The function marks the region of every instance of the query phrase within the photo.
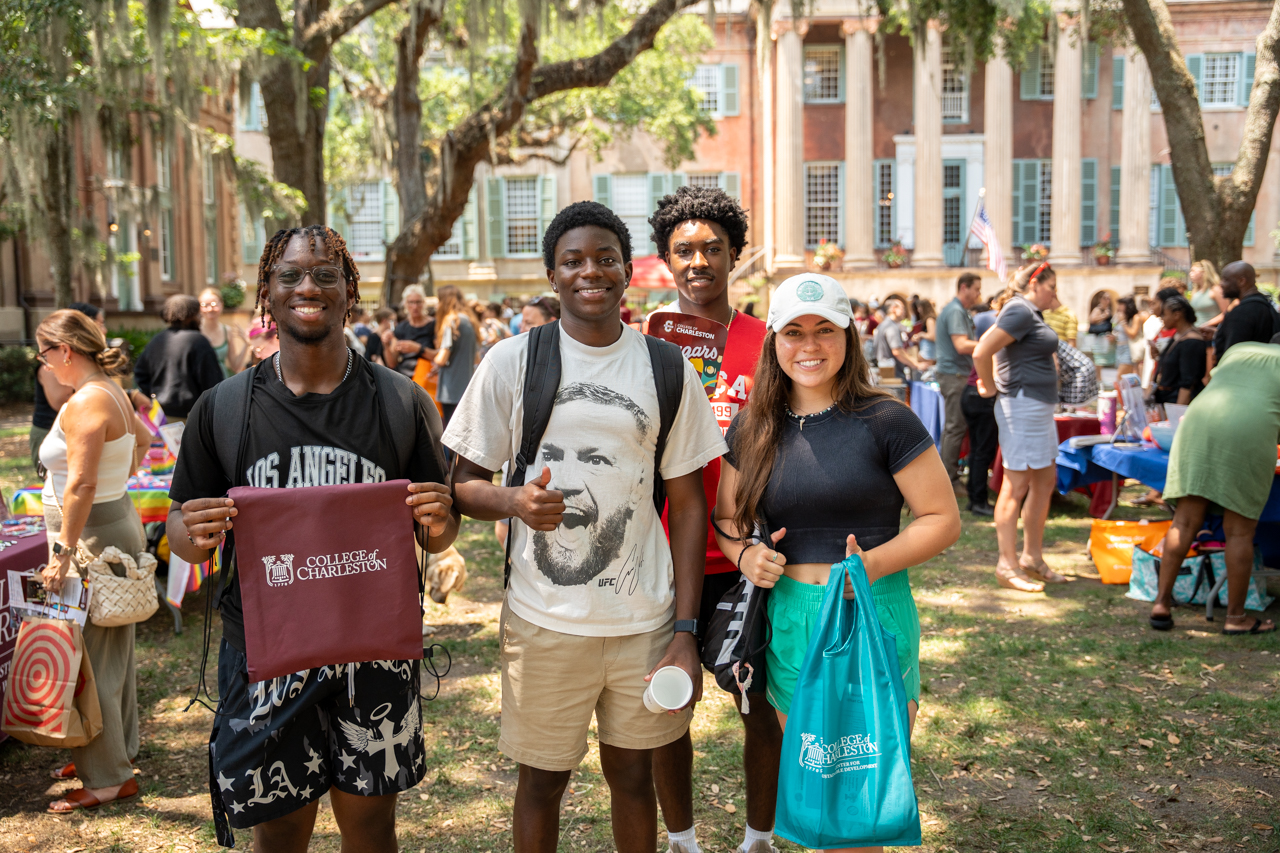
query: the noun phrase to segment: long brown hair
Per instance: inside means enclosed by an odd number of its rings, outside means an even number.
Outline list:
[[[105,335],[95,322],[76,310],[65,309],[52,312],[36,328],[36,337],[41,349],[57,346],[66,345],[73,351],[94,362],[102,371],[110,376],[127,374],[129,365],[127,357],[117,348],[108,347]]]
[[[734,498],[735,506],[734,523],[741,539],[747,539],[759,518],[759,506],[771,475],[785,421],[792,381],[781,368],[776,355],[775,332],[768,330],[756,368],[749,404],[737,417],[733,446],[738,474]],[[846,352],[844,361],[836,375],[833,391],[836,406],[843,412],[855,411],[882,399],[897,400],[893,395],[872,385],[868,364],[856,327],[851,323],[846,330]]]
[[[453,324],[455,317],[462,316],[467,317],[471,322],[472,333],[478,342],[477,322],[457,287],[452,285],[444,285],[438,289],[436,294],[438,299],[436,317],[435,346],[439,348],[445,330]]]

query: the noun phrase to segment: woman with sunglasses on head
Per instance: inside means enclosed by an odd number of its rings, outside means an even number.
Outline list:
[[[1045,583],[1063,583],[1065,578],[1048,567],[1042,554],[1044,528],[1056,477],[1055,461],[1059,442],[1053,417],[1059,397],[1056,358],[1059,338],[1042,318],[1042,312],[1057,306],[1056,275],[1047,262],[1027,266],[1017,272],[1009,286],[992,303],[999,312],[995,324],[980,339],[973,356],[981,396],[997,397],[996,418],[1005,474],[995,508],[995,521],[1000,555],[995,576],[1002,587],[1028,592],[1042,592]],[[1023,521],[1024,540],[1021,558],[1017,552],[1017,524],[1020,513]]]
[[[159,402],[169,422],[184,421],[202,393],[224,379],[223,368],[212,345],[200,330],[200,306],[198,300],[190,295],[178,294],[167,299],[162,310],[162,317],[170,325],[149,342],[137,360],[134,370],[134,379],[138,389],[132,396],[133,403],[140,408],[148,406],[152,397]]]
[[[75,390],[58,414],[40,449],[40,460],[47,472],[42,498],[51,555],[42,573],[46,590],[60,593],[79,542],[95,557],[111,545],[130,555],[142,553],[147,544],[138,514],[126,491],[127,479],[149,447],[150,436],[111,377],[126,372],[126,358],[118,349],[108,349],[103,333],[94,322],[75,310],[60,310],[47,317],[36,330],[40,363],[63,385]],[[82,779],[83,785],[50,804],[49,812],[63,814],[138,795],[131,764],[139,749],[133,624],[104,628],[87,621],[83,633],[84,646],[94,671],[104,730],[86,746],[71,750],[73,762],[52,772],[56,780]]]
[[[848,299],[836,281],[825,275],[801,274],[782,283],[772,297],[767,330],[755,374],[751,403],[734,418],[725,436],[730,450],[724,457],[714,515],[718,547],[754,585],[772,590],[767,603],[771,635],[766,653],[767,696],[785,729],[805,652],[817,624],[830,570],[854,552],[861,554],[881,625],[895,636],[910,721],[914,721],[920,694],[919,650],[920,628],[907,570],[938,555],[957,540],[961,529],[958,507],[946,471],[928,431],[909,408],[872,384]],[[912,521],[901,529],[903,503],[911,510]],[[852,586],[846,578],[845,596],[852,598]]]
[[[520,315],[519,332],[524,333],[535,327],[546,325],[560,318],[560,309],[559,300],[554,297],[542,296],[535,296],[523,308]]]

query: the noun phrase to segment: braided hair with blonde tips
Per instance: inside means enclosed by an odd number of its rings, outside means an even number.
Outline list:
[[[334,230],[324,225],[315,224],[295,228],[278,230],[265,245],[259,264],[254,306],[255,313],[260,303],[264,308],[261,323],[265,329],[268,324],[268,291],[271,272],[282,257],[287,246],[295,236],[306,236],[313,246],[318,243],[324,246],[332,262],[339,265],[348,286],[348,315],[358,299],[359,271],[347,248],[344,238]]]

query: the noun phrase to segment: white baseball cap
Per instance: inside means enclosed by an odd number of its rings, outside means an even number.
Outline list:
[[[806,273],[793,276],[781,283],[771,297],[767,324],[776,334],[798,317],[811,314],[823,317],[841,328],[848,328],[854,315],[848,298],[839,284],[829,276],[818,274]]]

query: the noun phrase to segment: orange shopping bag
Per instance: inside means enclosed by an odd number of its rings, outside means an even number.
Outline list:
[[[1142,546],[1149,551],[1160,542],[1171,525],[1171,520],[1152,522],[1146,520],[1129,521],[1093,519],[1089,543],[1089,552],[1104,584],[1128,584],[1130,579],[1134,545]]]
[[[92,741],[102,731],[102,715],[91,665],[85,651],[80,626],[74,621],[43,618],[26,618],[20,627],[3,705],[3,731],[23,742],[35,745],[62,747],[81,747]]]

